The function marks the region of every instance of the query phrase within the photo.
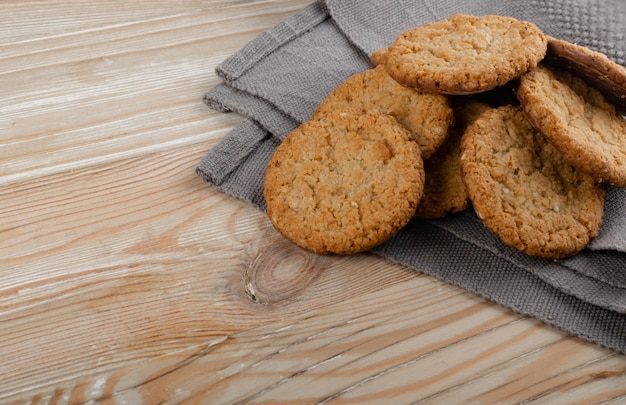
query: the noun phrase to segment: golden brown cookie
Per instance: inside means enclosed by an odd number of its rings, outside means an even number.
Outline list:
[[[517,91],[518,97],[532,124],[547,137],[564,156],[567,161],[581,170],[591,174],[596,180],[620,187],[626,187],[626,121],[617,111],[614,105],[608,103],[601,93],[588,85],[581,79],[567,72],[544,66],[540,66],[521,78]]]
[[[432,155],[441,144],[446,137],[453,120],[453,113],[447,96],[408,88],[401,85],[392,79],[386,72],[384,66],[380,66],[353,75],[332,91],[329,95],[319,106],[313,116],[317,118],[321,114],[348,108],[368,110],[373,109],[392,116],[397,119],[400,124],[410,131],[412,139],[419,144],[424,159]]]
[[[498,235],[503,242],[527,254],[550,259],[557,259],[573,255],[583,249],[598,233],[602,221],[605,191],[590,175],[576,169],[565,161],[560,153],[531,125],[521,107],[505,106],[485,112],[469,127],[463,136],[460,159],[463,178],[476,212],[488,228]]]
[[[351,110],[330,112],[321,118],[306,122],[292,132],[276,150],[267,167],[264,194],[267,204],[267,213],[274,227],[286,237],[301,247],[313,252],[347,254],[368,250],[390,238],[411,219],[423,191],[424,179],[423,164],[417,144],[410,139],[409,134],[394,118],[376,111],[360,111]]]
[[[626,111],[626,67],[616,63],[600,52],[594,51],[588,48],[559,39],[548,36],[548,50],[546,58],[546,63],[561,69],[566,70],[581,78],[593,87],[602,92],[609,102],[615,104],[617,108],[623,112]]]
[[[529,69],[535,67],[545,55],[547,46],[547,39],[540,29],[530,22],[519,21],[510,17],[492,15],[480,17],[456,14],[447,19],[413,28],[402,33],[388,49],[388,56],[385,65],[393,78],[404,85],[449,94],[469,94],[483,92],[504,84],[520,76]]]
[[[371,64],[375,67],[377,66],[385,63],[388,57],[388,50],[387,48],[383,48],[376,51],[371,54],[370,59]]]
[[[461,137],[468,125],[490,108],[487,104],[481,102],[465,99],[458,101],[454,109],[455,123],[447,139],[437,152],[423,163],[426,178],[423,196],[418,206],[414,218],[431,219],[441,218],[448,214],[460,212],[466,209],[470,203],[466,187],[462,180],[459,160],[460,156],[460,147]]]

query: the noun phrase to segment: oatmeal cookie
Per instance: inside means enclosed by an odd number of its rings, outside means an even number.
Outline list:
[[[588,85],[581,79],[568,72],[545,66],[540,66],[521,77],[517,91],[518,97],[532,124],[547,137],[564,156],[569,163],[590,174],[597,180],[619,187],[626,187],[626,121],[612,104],[608,103],[601,93]]]
[[[463,179],[476,212],[488,228],[498,235],[503,242],[529,255],[552,259],[558,259],[576,254],[586,246],[598,233],[602,221],[605,191],[602,186],[596,183],[593,177],[571,166],[543,135],[532,126],[521,107],[505,106],[485,112],[469,127],[463,136],[460,159]]]
[[[455,123],[447,139],[438,151],[432,156],[424,161],[424,168],[426,178],[423,195],[415,214],[415,218],[426,219],[432,219],[441,218],[448,214],[460,212],[466,209],[470,203],[466,187],[462,180],[459,160],[461,138],[466,128],[484,112],[491,108],[488,104],[464,98],[455,103],[454,111]]]
[[[401,34],[389,48],[385,65],[390,75],[396,80],[404,85],[447,94],[472,94],[486,91],[502,85],[520,76],[529,69],[534,67],[544,58],[547,47],[547,39],[540,29],[534,24],[509,17],[491,15],[480,17],[456,14],[447,19],[410,29]]]
[[[392,116],[411,133],[411,137],[420,147],[424,160],[432,155],[439,147],[446,137],[453,120],[453,113],[447,96],[409,88],[402,86],[390,77],[383,66],[378,66],[353,75],[332,91],[329,95],[319,106],[312,117],[318,117],[322,114],[348,108],[367,110],[373,109]]]
[[[610,59],[604,54],[576,44],[549,36],[547,36],[548,42],[548,51],[545,61],[549,64],[561,69],[569,71],[584,80],[593,87],[602,92],[609,102],[613,103],[622,113],[626,112],[626,68]]]
[[[277,230],[299,246],[310,251],[323,254],[327,253],[348,254],[367,250],[389,239],[412,218],[423,191],[424,179],[423,163],[418,145],[410,139],[408,131],[398,124],[394,118],[376,111],[347,110],[330,112],[319,118],[304,123],[290,134],[275,152],[268,165],[265,176],[264,191],[269,219]]]
[[[387,48],[383,48],[373,52],[370,56],[370,60],[371,64],[375,67],[379,65],[381,65],[385,63],[388,57],[388,50]]]

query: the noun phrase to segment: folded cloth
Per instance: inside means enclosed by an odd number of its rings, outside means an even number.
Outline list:
[[[328,93],[352,74],[370,68],[369,56],[373,51],[388,46],[400,32],[414,26],[445,18],[454,13],[507,15],[534,22],[548,34],[603,52],[618,63],[626,63],[626,7],[621,0],[533,0],[521,2],[415,0],[411,1],[379,1],[319,0],[261,35],[215,69],[224,82],[205,93],[204,102],[212,108],[222,111],[234,111],[248,117],[200,160],[196,172],[214,188],[243,200],[261,210],[266,208],[262,193],[264,170],[275,149],[289,132],[308,119]],[[537,318],[577,336],[622,353],[626,352],[626,190],[607,187],[604,223],[598,237],[579,255],[560,261],[549,261],[524,255],[505,245],[483,225],[472,210],[439,220],[413,220],[393,238],[373,250],[377,254],[465,289],[520,313]]]

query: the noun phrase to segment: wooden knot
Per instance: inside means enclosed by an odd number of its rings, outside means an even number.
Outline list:
[[[305,251],[284,238],[280,237],[270,244],[261,249],[252,259],[249,266],[244,271],[243,278],[245,291],[252,301],[262,304],[272,304],[291,299],[301,293],[319,277],[324,269],[327,258],[316,254]]]

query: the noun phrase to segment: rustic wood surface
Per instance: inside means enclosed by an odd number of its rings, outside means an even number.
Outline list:
[[[321,257],[303,252],[278,236],[262,213],[205,185],[194,173],[195,164],[242,118],[209,110],[201,102],[202,94],[217,83],[214,66],[260,33],[309,4],[309,0],[56,1],[12,0],[0,3],[0,404],[146,403],[386,403],[626,403],[626,358],[486,301],[453,286],[369,254],[346,257]]]

